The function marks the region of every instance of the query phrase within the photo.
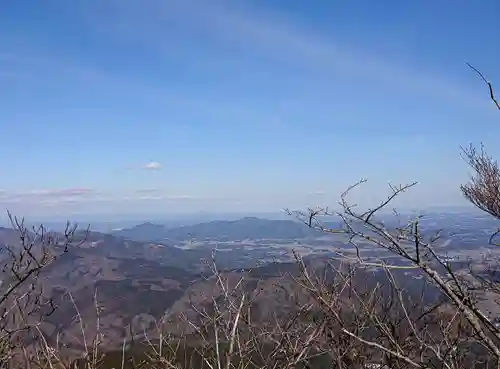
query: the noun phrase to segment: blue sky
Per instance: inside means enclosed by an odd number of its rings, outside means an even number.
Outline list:
[[[467,169],[460,157],[460,146],[483,141],[493,155],[500,156],[497,140],[500,132],[500,116],[488,99],[486,87],[464,63],[471,62],[500,86],[500,50],[498,44],[500,5],[499,1],[376,1],[222,0],[133,0],[3,1],[0,18],[0,166],[2,170],[0,205],[19,214],[40,215],[189,213],[199,211],[265,211],[335,203],[344,188],[361,177],[370,180],[352,199],[370,205],[387,194],[387,183],[419,181],[419,185],[397,203],[402,208],[463,205],[458,187],[467,177]]]

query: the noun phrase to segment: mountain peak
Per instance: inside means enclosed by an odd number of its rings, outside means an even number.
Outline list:
[[[124,229],[115,233],[129,239],[152,242],[161,242],[167,240],[173,241],[202,240],[229,240],[234,241],[248,239],[302,239],[313,235],[314,232],[306,226],[291,219],[285,220],[272,220],[255,217],[245,217],[238,220],[219,220],[184,226],[173,228],[146,223],[128,229]]]
[[[155,223],[148,221],[137,225],[131,228],[147,228],[145,227],[154,228],[166,228],[164,225]]]

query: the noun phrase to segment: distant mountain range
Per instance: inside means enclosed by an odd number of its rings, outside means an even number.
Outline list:
[[[91,317],[95,310],[94,298],[96,291],[99,304],[103,309],[100,321],[110,345],[121,345],[125,334],[123,327],[129,325],[138,331],[143,329],[138,319],[144,314],[158,320],[166,313],[172,317],[172,324],[168,326],[170,332],[177,328],[181,314],[192,311],[191,300],[197,298],[200,305],[206,296],[217,296],[214,287],[214,279],[209,279],[213,246],[185,248],[173,247],[182,241],[193,240],[225,240],[264,239],[277,241],[248,243],[225,245],[217,245],[216,267],[237,282],[244,275],[248,280],[248,289],[257,296],[258,311],[262,321],[267,322],[277,312],[291,308],[290,296],[297,291],[294,279],[299,269],[296,263],[283,263],[285,252],[290,253],[292,248],[286,241],[301,240],[315,238],[324,235],[295,220],[271,220],[253,217],[247,217],[237,220],[221,220],[177,227],[170,227],[149,222],[108,234],[96,232],[77,232],[77,238],[86,241],[58,257],[56,261],[44,270],[39,282],[45,295],[53,297],[58,308],[46,321],[44,328],[47,332],[66,333],[60,339],[68,343],[79,334],[80,328],[75,319],[75,307],[70,298],[70,292],[83,317]],[[454,224],[454,231],[464,227],[468,237],[455,247],[476,246],[480,238],[485,236],[485,221],[465,219],[458,226],[455,218],[445,220],[437,218],[435,228],[443,224]],[[370,290],[378,283],[387,285],[385,272],[381,270],[362,269],[357,272],[359,284]],[[319,252],[314,254],[314,247],[323,248],[309,241],[310,248],[304,257],[309,266],[323,276],[328,255]],[[403,286],[411,290],[415,296],[420,296],[425,280],[412,278],[405,269],[393,272]],[[0,262],[10,255],[1,246],[19,244],[19,234],[10,228],[0,228]],[[276,288],[276,283],[287,284],[289,293],[281,294]],[[332,265],[340,267],[340,261],[328,260]],[[329,223],[334,229],[340,226]],[[306,241],[299,243],[307,245]]]
[[[321,235],[315,230],[311,229],[304,224],[293,220],[271,220],[252,217],[246,217],[238,220],[220,220],[200,223],[198,224],[172,228],[163,225],[155,224],[148,222],[136,226],[115,231],[113,235],[136,241],[159,242],[163,243],[176,241],[203,240],[235,241],[249,239],[257,240],[260,239],[273,239],[277,240],[284,239],[290,240],[297,239],[302,239]]]

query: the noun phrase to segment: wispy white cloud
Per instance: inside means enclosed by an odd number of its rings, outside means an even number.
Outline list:
[[[158,170],[162,168],[162,165],[158,162],[154,161],[153,161],[146,163],[143,167],[144,169],[151,170]]]
[[[386,90],[402,90],[412,98],[415,93],[432,99],[445,100],[470,106],[486,107],[489,102],[485,98],[480,84],[472,91],[466,86],[441,76],[441,71],[429,71],[417,66],[407,67],[400,62],[366,52],[361,45],[345,45],[341,40],[312,32],[299,26],[285,16],[241,6],[231,1],[184,0],[154,1],[146,3],[114,1],[106,5],[103,12],[98,5],[92,7],[90,23],[100,28],[105,38],[110,36],[109,42],[114,42],[114,36],[132,43],[140,43],[142,47],[155,48],[154,54],[168,58],[172,57],[172,44],[167,35],[182,39],[183,35],[202,35],[230,45],[243,53],[256,54],[281,65],[288,65],[301,68],[312,74],[321,76],[322,80],[338,82],[339,77],[343,79],[343,88],[348,87],[354,89],[358,86],[378,86]],[[102,70],[95,66],[82,65],[80,61],[52,55],[30,55],[19,52],[4,52],[0,52],[0,59],[12,64],[35,68],[37,74],[47,75],[47,71],[74,76],[86,80],[104,81],[106,86],[116,86],[124,91],[141,91],[141,96],[161,97],[164,102],[166,98],[176,104],[196,105],[205,109],[215,106],[211,98],[204,97],[204,101],[198,101],[196,96],[185,96],[165,86],[158,88],[138,78]],[[345,85],[350,81],[351,87]]]
[[[144,195],[139,197],[135,199],[141,201],[155,201],[164,200],[165,198],[164,196],[158,195],[160,196],[148,195]],[[133,198],[130,200],[134,200]]]
[[[32,207],[55,207],[59,206],[63,208],[70,206],[94,206],[98,204],[105,206],[112,206],[124,203],[136,203],[156,201],[164,203],[196,200],[203,201],[210,200],[207,197],[183,194],[170,193],[164,189],[158,188],[152,188],[134,189],[117,193],[112,191],[105,191],[88,188],[68,188],[50,189],[47,188],[43,189],[36,189],[24,191],[0,191],[0,204],[7,206],[14,204]]]
[[[24,211],[30,211],[37,207],[49,207],[64,206],[70,204],[83,203],[88,201],[92,201],[100,196],[99,192],[91,188],[43,188],[24,191],[9,191],[5,190],[0,193],[0,206],[9,208],[13,207],[21,206]]]
[[[150,162],[142,163],[136,163],[128,165],[125,169],[133,171],[140,170],[158,170],[162,168],[162,164],[160,162],[154,161],[148,161]],[[158,189],[138,189],[134,191],[141,192],[141,191],[148,192],[153,192],[157,190]]]
[[[148,6],[138,5],[134,3],[116,2],[121,18],[116,21],[123,35],[135,39],[139,37],[136,29],[141,29],[140,35],[148,44],[164,50],[165,57],[170,57],[172,51],[159,35],[165,31],[164,26],[175,24],[175,30],[184,30],[186,34],[198,34],[237,46],[242,52],[255,53],[282,64],[296,66],[321,75],[325,78],[340,77],[351,80],[353,87],[362,81],[363,86],[372,85],[382,86],[386,89],[404,90],[408,94],[418,94],[436,99],[484,107],[486,103],[483,96],[458,83],[442,76],[440,71],[430,71],[414,66],[408,67],[397,61],[381,57],[365,51],[362,45],[346,45],[339,40],[314,33],[296,25],[293,21],[281,15],[238,6],[235,2],[198,0],[173,0],[168,2],[158,1],[148,2]],[[129,27],[123,27],[124,22],[129,22]]]
[[[166,197],[169,200],[200,200],[207,199],[207,197],[199,196],[189,195],[171,195]],[[208,197],[209,198],[214,198],[212,197]]]
[[[37,189],[24,192],[17,194],[20,196],[29,196],[50,197],[55,197],[78,196],[86,196],[96,194],[97,191],[91,188],[57,188],[55,189]]]

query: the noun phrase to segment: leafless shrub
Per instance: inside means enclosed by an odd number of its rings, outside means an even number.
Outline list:
[[[373,285],[366,279],[356,279],[356,269],[349,263],[338,265],[331,263],[319,268],[312,268],[296,253],[300,276],[284,275],[276,279],[276,287],[292,295],[287,301],[292,307],[289,312],[281,314],[277,312],[268,321],[255,319],[253,314],[259,294],[258,289],[246,288],[249,276],[239,273],[227,273],[219,271],[214,260],[211,279],[217,290],[204,301],[192,302],[191,307],[195,314],[185,315],[186,323],[193,328],[190,334],[176,336],[162,330],[161,324],[156,324],[160,339],[153,339],[150,331],[144,330],[142,344],[147,350],[143,359],[137,360],[130,357],[126,349],[132,343],[124,341],[120,358],[112,367],[119,368],[252,368],[368,368],[367,363],[384,363],[392,368],[431,367],[432,354],[448,360],[448,368],[465,368],[466,355],[458,355],[455,346],[467,346],[471,331],[455,309],[451,309],[439,301],[431,306],[425,306],[421,300],[405,299],[404,292],[387,268],[389,286]],[[77,367],[88,369],[107,368],[99,338],[88,344],[82,317],[77,313],[81,328],[84,351]],[[44,341],[37,353],[37,363],[44,363],[43,368],[68,369],[71,362],[62,358],[58,347],[52,347]],[[285,288],[287,280],[293,283],[295,295]]]
[[[345,327],[345,320],[341,315],[330,288],[311,277],[308,270],[302,262],[304,280],[303,285],[323,308],[322,312],[339,326],[341,335],[348,336],[363,344],[365,353],[377,352],[376,362],[394,367],[410,367],[423,368],[432,367],[455,368],[500,366],[500,327],[493,314],[489,314],[480,303],[483,299],[500,300],[498,280],[482,277],[480,273],[472,273],[454,268],[445,257],[439,243],[441,233],[423,234],[421,227],[422,216],[415,216],[401,221],[401,215],[394,211],[399,220],[398,225],[387,226],[380,213],[391,206],[394,199],[414,186],[416,182],[400,186],[390,186],[390,195],[373,208],[362,210],[348,200],[352,190],[367,181],[361,180],[346,190],[341,196],[338,212],[326,208],[310,209],[306,212],[292,212],[308,226],[330,234],[345,236],[354,251],[337,250],[339,257],[359,267],[376,267],[386,272],[399,312],[404,313],[400,326],[404,326],[403,332],[394,330],[380,316],[375,305],[371,305],[372,297],[364,298],[353,288],[353,294],[357,299],[356,305],[350,306],[358,321],[351,330]],[[478,152],[472,145],[463,150],[465,160],[474,171],[469,183],[460,187],[465,198],[480,209],[500,220],[500,173],[497,162],[485,153],[483,146]],[[446,297],[447,314],[441,314],[433,324],[423,323],[409,313],[403,297],[406,293],[399,288],[392,273],[403,270],[414,271],[422,275]],[[343,227],[331,228],[323,221],[324,217],[341,219]],[[477,69],[473,68],[488,85],[491,99],[500,110],[491,85]],[[367,256],[366,250],[375,247],[385,253],[377,258]],[[396,256],[398,260],[387,262],[386,255]],[[377,336],[365,335],[367,331],[378,332]],[[349,278],[345,277],[346,285],[350,285]],[[491,241],[500,231],[492,235]]]
[[[353,279],[357,271],[348,264],[340,267],[330,264],[313,272],[300,256],[295,254],[300,268],[299,277],[284,275],[276,281],[278,288],[285,288],[285,280],[292,280],[297,295],[287,302],[294,307],[288,314],[275,314],[269,321],[253,320],[251,310],[256,308],[255,301],[256,293],[245,289],[245,275],[232,278],[216,269],[214,262],[212,279],[219,289],[207,304],[190,305],[196,315],[186,316],[187,323],[193,328],[193,333],[188,337],[174,341],[172,335],[160,335],[160,341],[155,343],[145,334],[150,349],[146,368],[182,368],[195,366],[202,368],[348,368],[367,368],[366,363],[382,361],[394,368],[417,366],[414,361],[439,345],[432,340],[440,340],[438,355],[450,357],[457,365],[449,367],[460,367],[462,362],[453,349],[457,343],[464,344],[463,337],[468,337],[462,322],[453,314],[448,314],[449,320],[443,325],[443,312],[435,313],[444,306],[442,300],[431,306],[424,306],[421,300],[414,301],[404,300],[403,291],[387,270],[391,288],[363,286]],[[189,339],[192,352],[179,363],[179,349],[184,352]],[[428,344],[421,347],[421,341]]]
[[[366,347],[364,354],[373,352],[384,353],[375,358],[378,362],[389,359],[391,367],[406,367],[401,364],[412,367],[425,368],[436,362],[447,368],[463,368],[465,357],[464,353],[471,350],[470,344],[474,342],[484,345],[495,358],[500,359],[499,341],[500,333],[492,318],[485,315],[478,306],[478,282],[458,273],[439,251],[439,234],[434,234],[426,237],[420,230],[421,217],[417,217],[391,229],[387,227],[378,215],[379,211],[390,205],[392,200],[415,184],[405,186],[391,187],[391,194],[375,208],[363,211],[351,206],[347,198],[352,187],[342,195],[340,203],[342,210],[335,213],[315,210],[307,214],[301,213],[296,214],[307,224],[327,233],[346,235],[355,252],[347,255],[342,249],[337,252],[341,258],[360,267],[374,267],[385,271],[392,296],[386,294],[380,295],[376,298],[378,286],[372,292],[375,296],[367,296],[359,293],[348,277],[344,276],[343,280],[356,300],[356,304],[350,306],[358,321],[351,330],[343,326],[345,322],[331,296],[335,296],[330,290],[309,275],[307,268],[303,265],[304,285],[324,308],[323,313],[341,327],[339,333],[353,338]],[[400,288],[393,272],[404,270],[417,270],[448,298],[448,310],[453,313],[445,319],[445,315],[441,315],[439,321],[425,323],[409,313],[405,298],[408,293]],[[398,257],[400,262],[389,262],[381,257],[367,257],[365,251],[374,246]],[[321,216],[332,216],[337,215],[343,222],[344,227],[337,229],[328,228],[321,220]],[[392,316],[388,324],[380,315],[387,317],[383,311],[379,311],[376,307],[386,303],[393,306],[388,311],[398,311],[399,316]],[[450,330],[458,320],[460,325],[457,335],[451,336]],[[424,310],[425,306],[422,300],[416,307]],[[379,333],[374,336],[364,334],[371,331]],[[389,328],[395,321],[399,322],[396,326]],[[395,329],[396,327],[404,327],[403,331]],[[375,359],[369,354],[367,360]],[[458,348],[462,348],[462,352],[457,352]],[[361,180],[356,186],[365,182]]]
[[[12,229],[7,236],[8,242],[0,248],[0,260],[2,267],[0,274],[1,283],[0,288],[0,367],[8,367],[14,360],[26,358],[31,354],[28,349],[33,342],[39,337],[37,328],[42,322],[44,317],[52,314],[56,307],[49,294],[42,289],[38,279],[45,268],[75,245],[74,238],[77,227],[68,223],[63,234],[57,234],[49,231],[43,226],[27,228],[23,219],[17,218],[8,213]]]
[[[471,144],[466,148],[462,149],[464,159],[473,171],[469,182],[461,186],[461,190],[465,198],[478,208],[500,220],[500,170],[497,161],[487,154],[483,145],[480,146],[480,150],[478,150]],[[500,112],[500,106],[495,96],[493,86],[484,76],[481,72],[469,64],[469,65],[480,77],[487,84],[491,100]],[[492,244],[494,238],[498,233],[491,236],[490,241]]]
[[[496,218],[500,219],[500,170],[497,161],[488,155],[485,150],[482,144],[479,151],[471,144],[469,147],[463,150],[464,158],[473,171],[470,182],[461,186],[462,192],[466,199],[483,211],[491,215]]]

